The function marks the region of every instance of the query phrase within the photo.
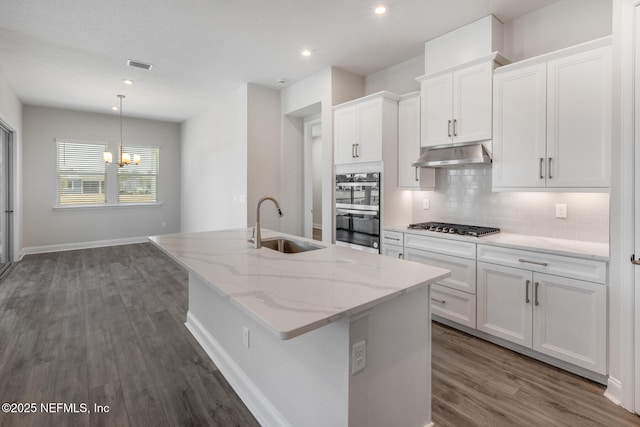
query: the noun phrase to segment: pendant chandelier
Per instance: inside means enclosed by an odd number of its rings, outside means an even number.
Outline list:
[[[125,95],[119,94],[116,96],[119,98],[120,124],[120,133],[119,156],[119,160],[118,164],[120,168],[128,165],[131,163],[131,157],[129,153],[124,152],[123,141],[122,134],[123,136],[123,125],[122,102],[123,98],[125,98]],[[103,159],[105,163],[110,164],[112,163],[113,159],[112,153],[108,151],[103,153]],[[133,159],[134,166],[140,164],[140,154],[134,154]]]

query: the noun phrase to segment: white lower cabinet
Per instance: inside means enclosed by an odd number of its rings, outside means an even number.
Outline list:
[[[471,294],[453,289],[434,283],[431,287],[431,312],[436,315],[458,323],[471,328],[476,328],[476,295]]]
[[[492,335],[600,374],[607,374],[607,317],[606,313],[607,287],[602,283],[596,283],[478,261],[477,306],[477,329]]]

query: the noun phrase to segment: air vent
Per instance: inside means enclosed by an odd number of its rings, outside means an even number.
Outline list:
[[[133,60],[128,60],[127,63],[128,67],[129,66],[140,68],[147,70],[149,70],[154,66],[151,64],[147,64],[139,61]]]

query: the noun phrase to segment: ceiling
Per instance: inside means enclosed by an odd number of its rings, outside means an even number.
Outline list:
[[[245,81],[279,89],[289,86],[329,66],[333,66],[364,76],[423,54],[424,41],[490,14],[505,22],[555,2],[555,0],[335,0],[3,0],[0,18],[0,71],[23,103],[109,113],[110,107],[117,104],[116,93],[126,94],[122,110],[125,115],[180,122],[198,113],[211,104],[217,95],[235,90]],[[127,59],[151,63],[154,67],[149,71],[127,67]],[[380,3],[387,5],[389,11],[380,17],[372,11]],[[305,48],[311,50],[312,56],[304,57],[299,53]],[[136,82],[128,87],[121,82],[126,77]],[[277,79],[286,79],[286,84],[277,83]]]

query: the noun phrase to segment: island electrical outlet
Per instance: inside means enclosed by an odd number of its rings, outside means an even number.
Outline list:
[[[364,369],[366,365],[366,342],[363,340],[356,343],[352,346],[352,376]]]

